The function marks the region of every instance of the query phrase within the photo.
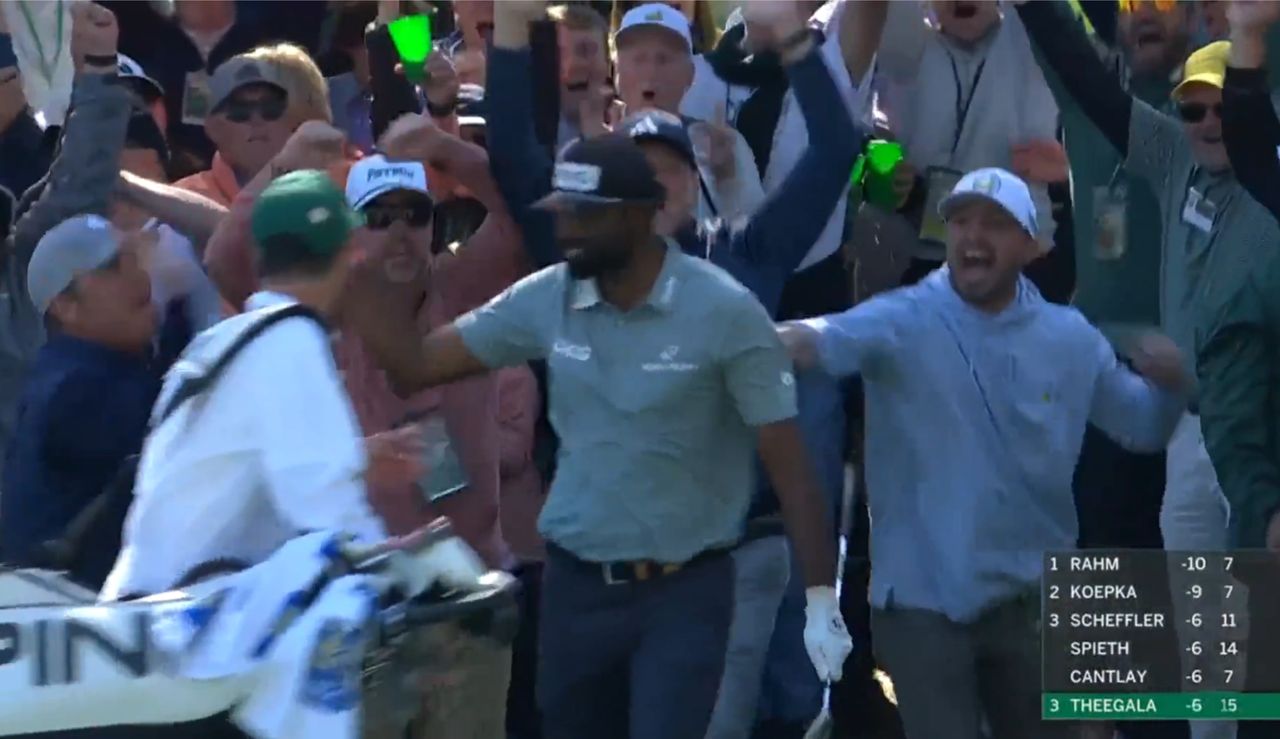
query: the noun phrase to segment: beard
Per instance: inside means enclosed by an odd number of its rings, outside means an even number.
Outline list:
[[[630,251],[597,239],[560,238],[559,244],[564,255],[570,276],[576,280],[593,279],[622,270],[630,262]]]

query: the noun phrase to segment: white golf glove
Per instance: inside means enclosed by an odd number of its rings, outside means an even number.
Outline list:
[[[853,649],[852,640],[841,615],[835,589],[828,585],[806,588],[806,623],[804,633],[804,641],[810,658],[820,679],[826,682],[835,682],[841,679],[844,662]]]

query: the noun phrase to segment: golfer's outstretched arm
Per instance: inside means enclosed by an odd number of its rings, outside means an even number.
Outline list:
[[[433,330],[421,341],[398,341],[386,334],[376,349],[396,393],[403,397],[424,388],[449,383],[475,374],[545,358],[545,324],[549,315],[554,315],[554,304],[557,298],[551,268],[532,275],[516,283],[485,305],[462,316],[452,323]]]

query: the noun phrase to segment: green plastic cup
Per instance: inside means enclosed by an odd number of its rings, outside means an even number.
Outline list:
[[[425,77],[423,66],[432,48],[431,16],[421,14],[401,17],[388,25],[388,29],[402,64],[406,78],[415,83],[421,82]]]
[[[863,185],[865,196],[868,201],[878,206],[891,209],[896,207],[898,197],[893,184],[893,177],[898,165],[903,160],[904,154],[901,143],[882,140],[872,140],[867,146]]]

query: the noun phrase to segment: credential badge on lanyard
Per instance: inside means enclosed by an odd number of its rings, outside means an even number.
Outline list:
[[[1211,232],[1217,209],[1216,205],[1201,194],[1196,187],[1190,187],[1182,212],[1182,220],[1207,235]]]

